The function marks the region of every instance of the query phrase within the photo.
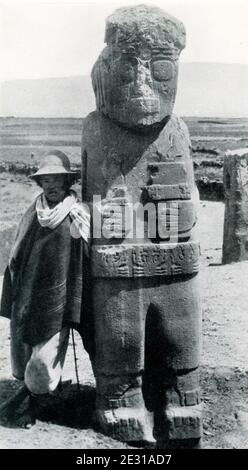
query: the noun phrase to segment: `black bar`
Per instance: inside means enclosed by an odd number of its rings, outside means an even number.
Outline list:
[[[59,465],[78,468],[81,466],[97,466],[109,469],[121,465],[125,468],[126,465],[132,466],[145,465],[163,467],[177,465],[182,465],[182,468],[203,464],[204,466],[217,464],[222,465],[226,462],[230,465],[234,464],[238,469],[240,464],[248,455],[248,451],[241,449],[221,449],[175,450],[122,449],[58,449],[2,449],[0,455],[3,461],[8,463],[8,467],[12,464],[25,465],[25,468],[39,466],[44,464],[49,465]]]

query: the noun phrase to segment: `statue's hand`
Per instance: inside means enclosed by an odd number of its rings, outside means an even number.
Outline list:
[[[125,216],[125,207],[128,201],[123,199],[122,197],[120,201],[119,198],[114,198],[112,199],[107,199],[103,200],[101,205],[102,211],[101,210],[102,218],[102,234],[104,237],[109,239],[114,238],[125,238],[127,231]]]

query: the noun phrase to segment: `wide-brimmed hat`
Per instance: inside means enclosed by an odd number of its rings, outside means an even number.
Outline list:
[[[39,169],[32,175],[29,176],[34,179],[39,179],[40,176],[58,174],[65,174],[76,177],[79,176],[79,172],[71,170],[70,161],[66,154],[61,151],[57,150],[53,150],[43,156]]]

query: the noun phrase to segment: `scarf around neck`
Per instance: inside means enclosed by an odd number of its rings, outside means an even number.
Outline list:
[[[55,207],[50,209],[44,193],[40,194],[37,199],[35,209],[36,207],[37,218],[39,223],[42,227],[46,227],[53,230],[62,223],[65,218],[70,215],[72,222],[70,229],[71,235],[75,238],[82,237],[88,243],[90,236],[90,212],[88,206],[79,202],[77,195],[74,191],[70,191],[70,194],[63,201],[58,203]]]

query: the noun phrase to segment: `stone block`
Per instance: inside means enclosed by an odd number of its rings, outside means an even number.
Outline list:
[[[225,195],[225,209],[224,224],[223,247],[223,264],[245,260],[248,260],[248,153],[246,148],[243,153],[239,151],[227,154],[224,159],[223,172],[223,179]]]

